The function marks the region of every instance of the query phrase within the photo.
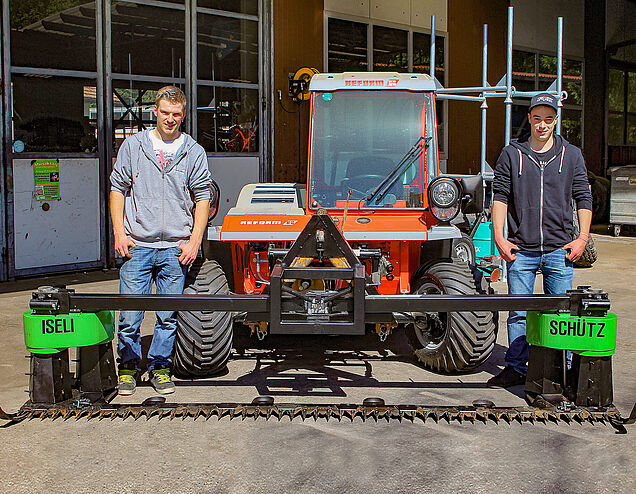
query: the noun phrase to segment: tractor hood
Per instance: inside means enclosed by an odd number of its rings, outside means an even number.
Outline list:
[[[225,217],[221,228],[211,227],[208,231],[208,240],[235,241],[295,241],[311,217],[311,213],[306,213],[302,206],[304,202],[305,190],[304,185],[288,183],[260,183],[246,185],[239,195],[236,207],[230,209]],[[437,225],[430,228],[426,225],[431,223],[421,212],[389,211],[356,211],[352,208],[348,212],[344,227],[344,238],[349,241],[433,240],[445,238],[460,238],[460,232],[455,226]],[[338,228],[342,228],[343,211],[331,215]]]
[[[417,215],[407,216],[396,214],[380,214],[354,215],[350,212],[347,216],[344,227],[344,236],[347,241],[426,241],[461,237],[460,231],[453,225],[436,225],[430,228],[423,222],[423,218]],[[233,215],[227,214],[220,230],[210,231],[209,239],[225,241],[295,241],[310,219],[311,215],[295,216],[267,215]],[[339,228],[342,222],[342,214],[331,215],[334,222]]]

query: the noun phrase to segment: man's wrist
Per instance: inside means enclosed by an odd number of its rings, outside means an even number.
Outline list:
[[[203,235],[197,235],[193,233],[190,237],[189,240],[189,242],[199,245],[202,243]]]

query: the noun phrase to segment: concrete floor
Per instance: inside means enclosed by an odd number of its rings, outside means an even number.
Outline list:
[[[160,420],[27,421],[1,430],[0,492],[153,492],[366,492],[636,492],[636,428],[632,427],[627,435],[616,435],[611,427],[586,425],[457,424],[362,422],[247,420]],[[359,339],[270,339],[268,347],[233,356],[227,375],[204,381],[182,381],[168,401],[248,401],[259,394],[270,394],[280,402],[356,403],[369,396],[381,396],[387,403],[466,404],[477,398],[489,398],[499,406],[523,405],[522,389],[491,390],[483,383],[501,368],[507,340],[503,314],[497,347],[488,362],[472,375],[442,376],[423,370],[411,361],[403,334],[393,334],[383,346],[373,336]],[[627,416],[636,400],[636,339],[633,303],[636,298],[635,239],[594,235],[600,258],[593,268],[575,270],[575,284],[603,288],[611,294],[612,310],[619,315],[618,348],[614,357],[614,404]],[[116,273],[91,274],[0,284],[0,318],[5,322],[0,331],[0,406],[12,413],[27,399],[28,369],[20,316],[26,308],[34,286],[63,282],[82,292],[117,292]],[[143,385],[127,402],[139,402],[155,393]],[[150,334],[153,317],[146,317],[143,334]],[[495,289],[505,293],[505,284],[497,283]]]

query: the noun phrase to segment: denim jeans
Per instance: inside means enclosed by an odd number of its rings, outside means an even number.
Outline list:
[[[153,282],[156,282],[156,294],[182,294],[184,287],[187,266],[181,265],[178,259],[181,253],[181,249],[175,248],[154,249],[136,246],[129,250],[132,256],[126,260],[120,269],[120,294],[151,294]],[[148,366],[149,370],[170,365],[176,330],[176,311],[157,311],[153,338],[148,354]],[[137,367],[141,358],[141,345],[140,326],[144,316],[144,311],[121,311],[119,316],[118,339],[118,350],[121,364],[131,364]]]
[[[540,267],[543,277],[543,288],[545,294],[563,294],[572,287],[573,277],[573,263],[565,258],[566,252],[563,248],[547,253],[524,251],[516,252],[516,260],[507,263],[507,274],[509,294],[533,294],[536,275]],[[505,356],[505,362],[522,375],[526,375],[529,346],[526,340],[526,311],[510,311],[507,323],[509,347]]]

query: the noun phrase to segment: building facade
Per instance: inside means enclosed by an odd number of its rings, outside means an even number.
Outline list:
[[[636,146],[636,63],[633,22],[636,3],[628,0],[501,1],[497,0],[169,0],[2,0],[2,85],[1,166],[0,236],[3,258],[0,280],[46,273],[115,266],[108,215],[108,177],[121,142],[128,136],[153,125],[152,111],[156,89],[168,83],[181,87],[188,97],[185,128],[206,150],[210,168],[221,189],[221,209],[217,222],[234,203],[242,184],[257,181],[304,181],[306,176],[309,103],[293,101],[289,95],[289,76],[301,67],[313,67],[320,71],[377,71],[430,72],[431,15],[436,15],[435,77],[446,87],[475,86],[481,82],[483,24],[488,24],[488,81],[495,85],[505,72],[507,7],[515,7],[513,66],[513,85],[520,90],[546,89],[556,74],[556,17],[565,17],[564,88],[569,94],[564,106],[562,132],[568,140],[583,147],[590,170],[603,176],[610,165],[633,163]],[[440,159],[449,172],[466,173],[479,171],[480,150],[479,107],[473,103],[447,101],[438,106]],[[489,102],[487,160],[493,164],[504,141],[503,102]],[[513,106],[513,137],[525,131],[527,103],[520,99]]]

